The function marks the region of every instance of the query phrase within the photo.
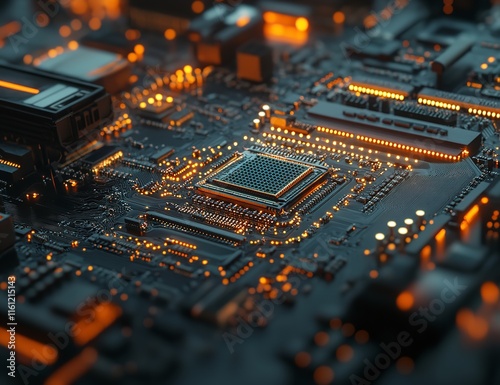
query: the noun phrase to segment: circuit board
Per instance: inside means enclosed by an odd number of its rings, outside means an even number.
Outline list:
[[[257,1],[190,0],[186,1],[6,1],[0,3],[0,353],[4,363],[0,384],[86,385],[91,384],[266,384],[283,385],[306,384],[500,384],[498,360],[500,353],[500,172],[500,6],[494,2],[461,0]]]

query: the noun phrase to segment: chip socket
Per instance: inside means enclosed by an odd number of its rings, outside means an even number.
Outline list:
[[[327,171],[324,167],[270,154],[251,151],[245,151],[244,153],[210,177],[197,185],[199,191],[204,194],[213,197],[245,204],[250,207],[275,211],[285,209],[299,197],[305,193],[326,175]]]

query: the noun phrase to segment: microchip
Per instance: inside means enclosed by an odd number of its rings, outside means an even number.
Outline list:
[[[326,175],[326,169],[320,166],[271,154],[262,153],[251,151],[246,151],[235,161],[220,170],[210,178],[199,183],[198,187],[200,192],[210,196],[215,196],[224,200],[237,201],[251,207],[273,211],[284,209],[288,207]]]
[[[87,144],[98,135],[99,129],[109,121],[113,114],[111,96],[100,86],[70,78],[54,75],[37,70],[5,64],[0,64],[0,120],[2,124],[0,128],[0,134],[15,142],[33,146],[37,148],[47,146],[59,152],[66,153],[70,149],[75,149]],[[47,157],[47,151],[39,151],[41,159]],[[59,153],[54,156],[59,159]]]
[[[258,154],[254,156],[249,156],[237,166],[231,169],[226,173],[213,179],[214,183],[251,193],[261,194],[271,197],[278,198],[291,187],[311,172],[312,168],[302,164],[290,162],[264,155]]]

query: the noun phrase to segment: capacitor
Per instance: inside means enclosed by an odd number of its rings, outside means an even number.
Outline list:
[[[396,225],[397,225],[395,221],[390,221],[386,223],[388,224],[387,225],[389,230],[389,241],[392,242],[394,241],[395,237],[395,231]]]
[[[398,229],[399,239],[399,250],[404,252],[406,244],[406,239],[408,235],[408,229],[405,227],[401,227]]]
[[[416,211],[417,221],[417,229],[422,230],[426,223],[424,216],[425,216],[425,211],[423,210],[418,210]]]
[[[264,112],[266,119],[270,119],[271,115],[271,109],[269,105],[263,105],[262,107],[262,111]]]
[[[408,231],[408,234],[411,235],[414,233],[413,227],[414,223],[414,220],[410,218],[406,218],[404,221],[405,224]]]

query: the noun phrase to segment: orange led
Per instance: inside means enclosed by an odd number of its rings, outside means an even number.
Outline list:
[[[22,92],[33,94],[38,94],[40,91],[37,89],[25,86],[18,84],[0,80],[0,87],[2,87]]]
[[[203,2],[199,0],[195,0],[192,4],[191,7],[192,11],[197,14],[199,14],[203,12],[205,8],[205,6]]]
[[[481,289],[481,295],[483,302],[490,304],[494,304],[498,302],[500,296],[500,292],[498,287],[495,283],[491,282],[486,282],[482,284]]]
[[[96,17],[95,17],[91,19],[90,19],[89,23],[89,27],[90,29],[95,31],[100,29],[102,24],[100,19]]]
[[[410,292],[406,291],[402,291],[398,296],[396,300],[396,304],[399,309],[403,311],[406,311],[412,308],[414,301],[413,295]]]
[[[333,15],[333,19],[334,23],[339,24],[341,24],[345,22],[345,15],[344,13],[340,11],[335,11]]]
[[[302,17],[300,17],[295,21],[295,25],[298,31],[304,32],[308,30],[309,26],[309,22],[306,18]]]
[[[136,44],[134,48],[134,52],[139,56],[141,56],[143,55],[145,51],[145,47],[141,44]]]
[[[68,37],[71,33],[71,28],[69,26],[65,25],[64,25],[60,27],[59,32],[60,36],[64,37]]]
[[[68,47],[70,50],[74,50],[78,49],[79,45],[77,41],[73,40],[68,43]]]
[[[57,361],[58,355],[58,351],[51,345],[47,345],[18,333],[16,335],[16,353],[22,357],[30,361],[33,360],[45,365],[52,365]],[[0,328],[0,344],[6,348],[10,342],[8,331],[4,328]]]
[[[176,38],[176,34],[177,35],[175,30],[170,28],[165,31],[164,36],[167,40],[174,40]]]

